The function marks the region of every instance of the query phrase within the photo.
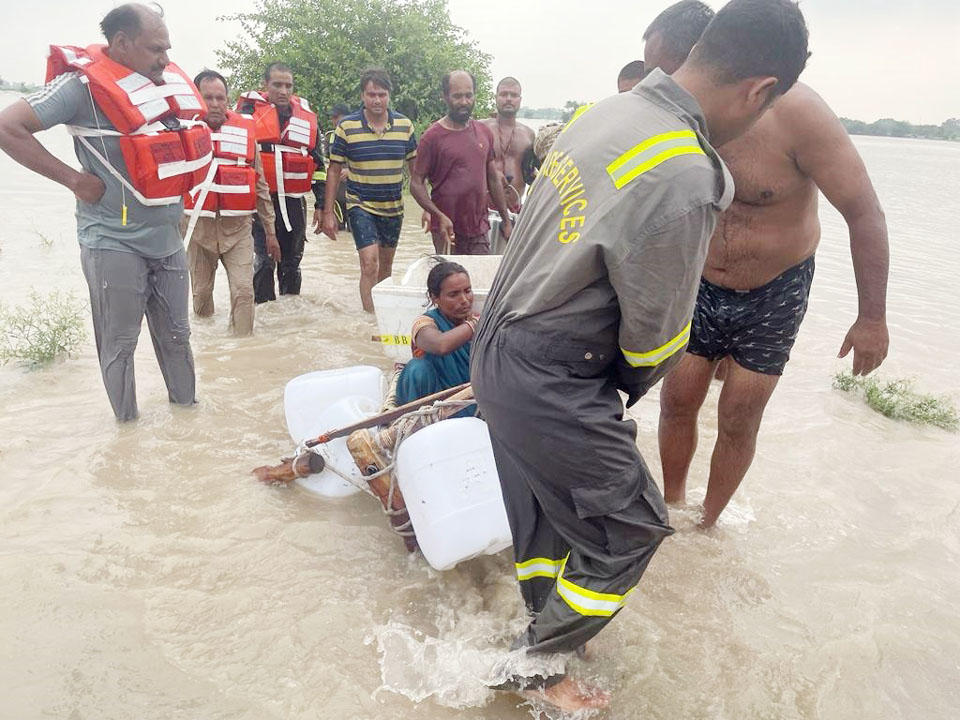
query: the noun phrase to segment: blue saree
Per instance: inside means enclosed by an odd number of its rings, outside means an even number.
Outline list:
[[[408,362],[401,373],[397,386],[396,398],[399,406],[433,393],[465,383],[469,381],[469,360],[471,343],[468,342],[448,355],[442,356],[427,353]],[[423,314],[433,319],[441,332],[446,332],[456,327],[436,307]],[[457,414],[457,417],[475,414],[476,406],[472,406]]]

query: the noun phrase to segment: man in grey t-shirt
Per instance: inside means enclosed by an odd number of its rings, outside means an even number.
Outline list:
[[[78,72],[61,74],[38,92],[0,112],[0,148],[19,163],[71,189],[77,197],[77,219],[82,268],[89,288],[95,334],[103,380],[114,412],[121,422],[138,417],[134,373],[134,354],[144,313],[171,402],[188,406],[195,402],[195,377],[188,316],[189,283],[186,256],[178,226],[184,208],[181,203],[146,207],[76,138],[75,148],[82,170],[77,171],[55,158],[32,135],[59,124],[113,131],[114,127],[95,103],[88,85]],[[117,7],[106,15],[100,25],[109,44],[106,52],[112,60],[158,83],[168,63],[169,35],[161,16],[143,5],[129,4]],[[117,137],[92,137],[89,141],[120,175],[130,182]]]

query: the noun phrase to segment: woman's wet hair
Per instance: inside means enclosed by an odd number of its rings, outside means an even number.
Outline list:
[[[445,260],[441,257],[437,256],[431,256],[436,262],[429,272],[427,279],[427,296],[430,301],[440,296],[444,280],[451,276],[460,273],[470,276],[465,268],[458,263]]]

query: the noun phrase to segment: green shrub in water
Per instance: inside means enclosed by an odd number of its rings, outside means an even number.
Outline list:
[[[85,305],[71,294],[56,291],[44,296],[32,291],[29,306],[20,306],[10,309],[0,306],[0,365],[15,360],[33,367],[48,365],[58,358],[72,356],[85,338]]]
[[[949,397],[939,397],[918,392],[913,387],[913,382],[905,378],[886,382],[875,376],[862,377],[854,376],[849,370],[836,373],[833,383],[834,387],[843,391],[860,393],[871,408],[889,418],[920,424],[933,425],[944,429],[956,431],[960,426],[960,414]]]

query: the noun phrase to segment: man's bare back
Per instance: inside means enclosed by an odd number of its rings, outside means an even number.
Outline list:
[[[753,128],[739,138],[718,149],[736,181],[735,203],[720,217],[702,274],[708,281],[720,286],[740,290],[758,288],[815,253],[821,237],[818,213],[818,185],[830,201],[846,215],[845,208],[851,205],[876,203],[876,197],[868,181],[861,161],[840,122],[820,97],[809,87],[798,83],[775,104]]]
[[[511,208],[516,207],[523,196],[525,185],[522,169],[522,161],[525,154],[533,145],[536,133],[529,127],[513,119],[499,118],[484,118],[480,121],[492,130],[494,137],[494,157],[497,168],[503,175],[509,185],[517,192],[507,192],[507,201]]]

